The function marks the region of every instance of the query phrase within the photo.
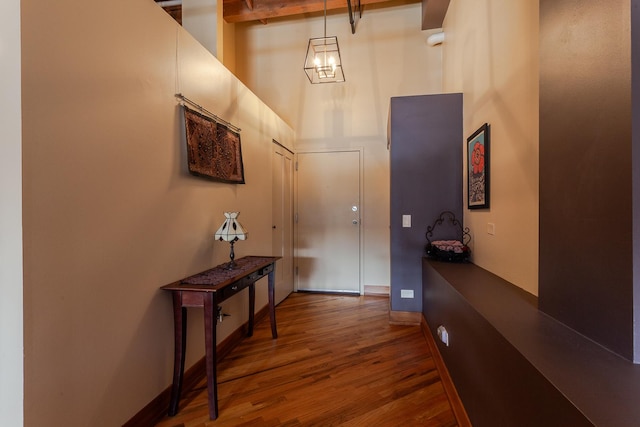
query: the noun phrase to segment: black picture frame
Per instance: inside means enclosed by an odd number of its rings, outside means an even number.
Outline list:
[[[490,205],[490,160],[490,127],[486,122],[470,136],[467,139],[467,178],[468,190],[467,195],[468,209],[488,209]]]

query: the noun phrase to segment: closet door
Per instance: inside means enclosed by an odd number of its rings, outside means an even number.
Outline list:
[[[283,258],[276,263],[276,303],[280,302],[293,292],[293,176],[293,153],[274,142],[272,157],[272,181],[273,185],[272,216],[273,220],[272,231],[272,254]]]

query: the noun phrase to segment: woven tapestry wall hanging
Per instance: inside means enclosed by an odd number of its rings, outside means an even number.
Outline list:
[[[208,178],[220,182],[245,184],[241,147],[240,134],[232,130],[227,126],[218,122],[183,105],[184,111],[188,162],[189,172],[194,175]]]

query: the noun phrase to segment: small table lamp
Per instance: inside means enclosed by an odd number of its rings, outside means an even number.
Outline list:
[[[215,234],[215,240],[228,241],[231,247],[230,252],[230,261],[227,266],[227,269],[232,270],[236,265],[234,261],[234,243],[238,240],[246,240],[248,234],[237,220],[240,212],[225,212],[224,214],[226,218],[224,222]]]

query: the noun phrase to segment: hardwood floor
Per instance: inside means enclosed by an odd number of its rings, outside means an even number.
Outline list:
[[[295,293],[277,307],[278,339],[272,341],[268,318],[262,319],[256,326],[253,337],[245,339],[218,364],[219,417],[215,422],[208,419],[206,382],[204,378],[195,389],[183,394],[178,415],[161,420],[156,427],[250,426],[458,426],[429,346],[419,326],[397,326],[388,324],[388,298]]]

